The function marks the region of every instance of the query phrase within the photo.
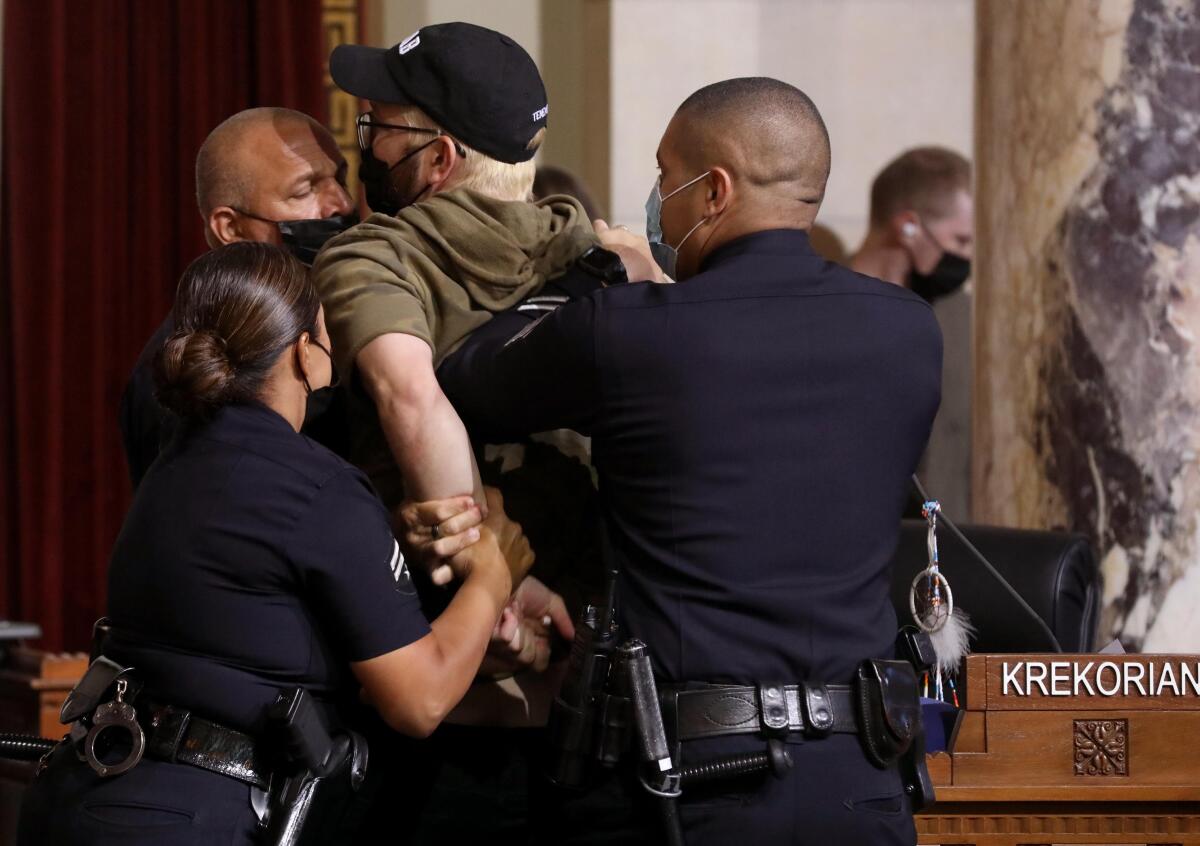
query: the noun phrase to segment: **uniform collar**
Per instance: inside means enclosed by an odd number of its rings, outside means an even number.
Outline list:
[[[751,233],[735,239],[721,246],[707,256],[701,264],[699,272],[705,272],[744,254],[791,256],[817,256],[810,244],[809,235],[806,230],[792,229],[775,229]]]
[[[207,428],[209,435],[223,439],[236,440],[246,437],[270,437],[281,438],[296,437],[297,433],[281,415],[262,403],[252,401],[227,405],[218,411]]]

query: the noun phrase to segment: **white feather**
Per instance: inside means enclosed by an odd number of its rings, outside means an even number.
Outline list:
[[[942,627],[930,635],[939,667],[943,673],[951,674],[956,672],[970,649],[969,641],[977,633],[965,611],[957,606]]]

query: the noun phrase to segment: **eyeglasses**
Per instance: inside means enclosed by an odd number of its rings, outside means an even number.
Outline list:
[[[374,120],[370,111],[358,115],[356,119],[357,139],[360,149],[364,152],[370,148],[372,143],[372,130],[377,128],[398,130],[432,135],[436,136],[449,135],[442,130],[387,123]],[[457,140],[450,138],[454,141],[457,153],[461,156],[466,156],[466,151]]]

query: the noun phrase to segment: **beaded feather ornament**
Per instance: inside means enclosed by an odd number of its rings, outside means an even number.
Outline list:
[[[911,585],[909,599],[910,611],[914,621],[919,628],[930,635],[937,661],[934,670],[934,695],[944,701],[947,687],[956,705],[958,700],[953,678],[969,650],[969,641],[975,632],[966,613],[960,608],[955,607],[951,587],[940,569],[937,539],[937,519],[941,509],[939,501],[931,500],[923,504],[922,513],[928,524],[927,542],[929,562],[927,567],[916,575]],[[929,695],[930,681],[927,674],[924,694]]]

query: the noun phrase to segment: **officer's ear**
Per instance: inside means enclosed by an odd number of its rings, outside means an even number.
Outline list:
[[[724,211],[732,201],[734,190],[732,178],[727,170],[721,166],[711,169],[705,180],[705,192],[704,204],[706,217],[712,217]]]
[[[311,356],[310,332],[304,331],[293,345],[294,360],[298,378],[308,385],[311,372]]]
[[[219,206],[210,212],[207,219],[206,241],[214,248],[227,244],[249,239],[244,231],[244,218],[229,206]]]

